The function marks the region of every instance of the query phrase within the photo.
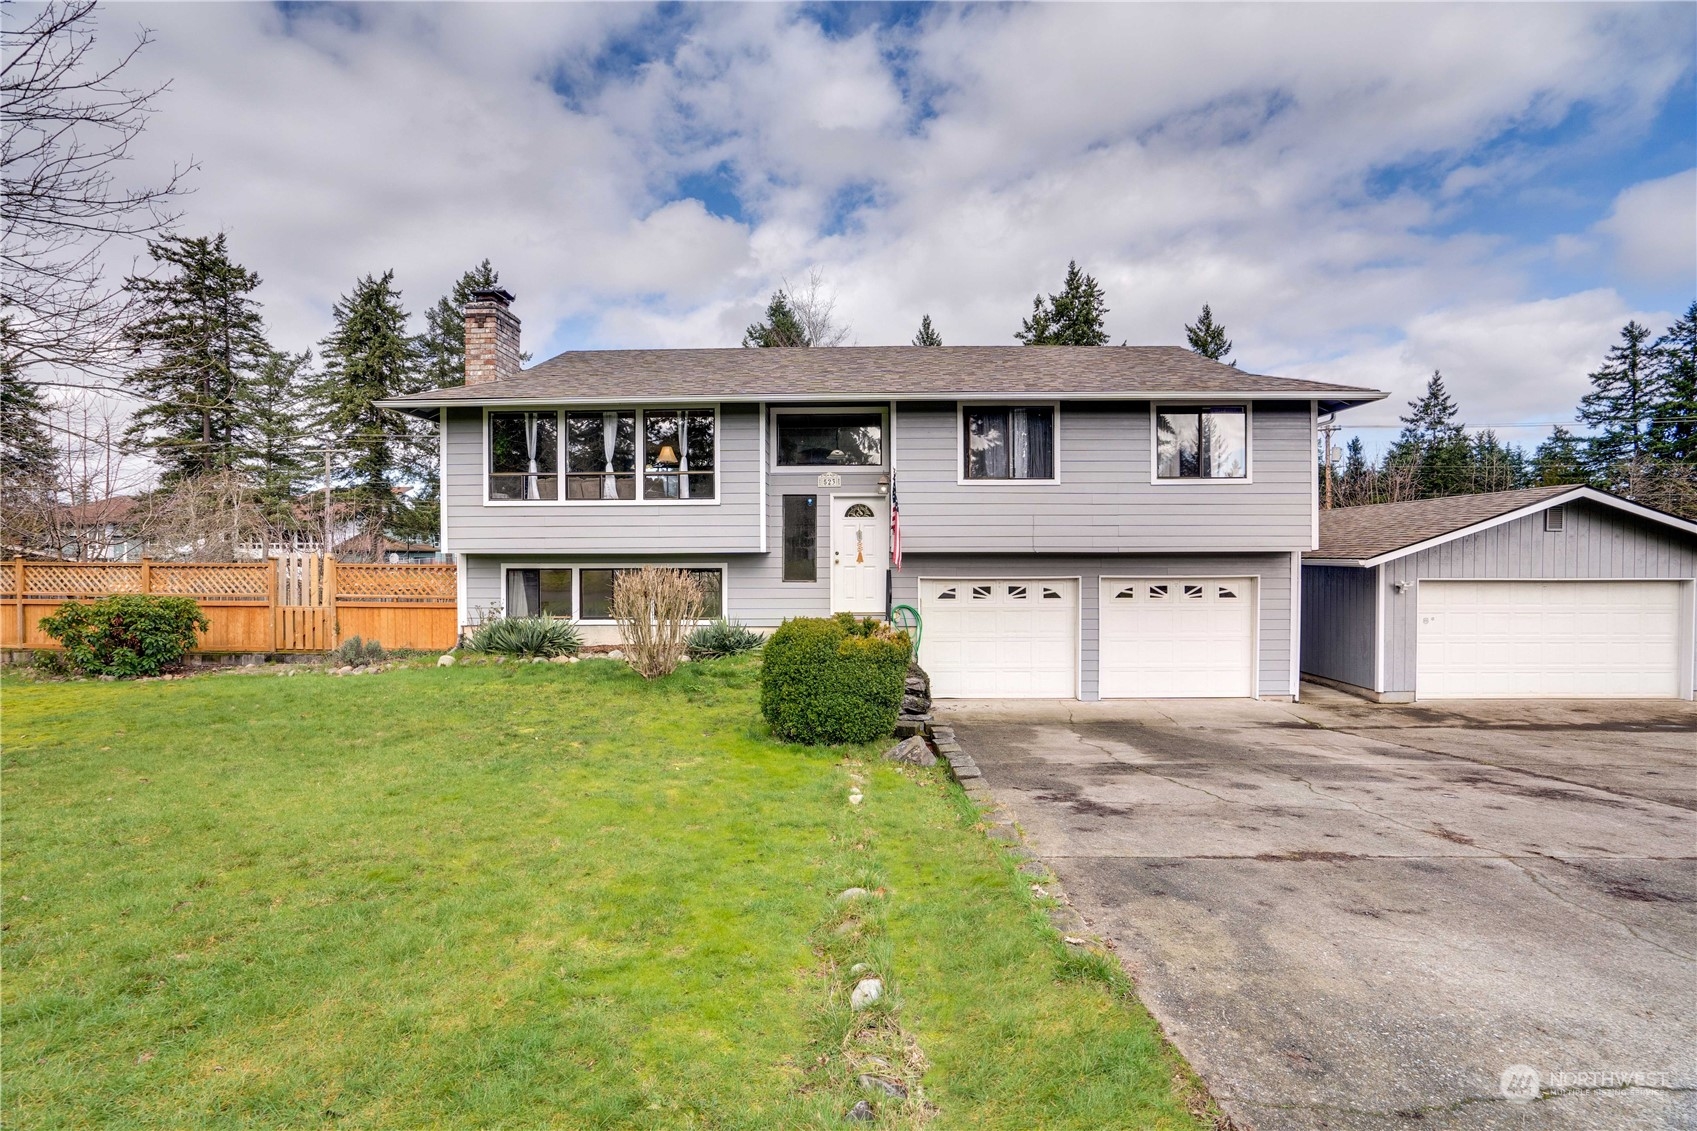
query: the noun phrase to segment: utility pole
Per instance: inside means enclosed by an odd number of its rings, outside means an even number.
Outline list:
[[[1326,511],[1333,508],[1333,464],[1336,457],[1336,450],[1332,444],[1332,437],[1340,427],[1330,416],[1319,427],[1323,460],[1325,469],[1323,507]]]

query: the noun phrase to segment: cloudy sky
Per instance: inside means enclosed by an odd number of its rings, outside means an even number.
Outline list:
[[[1568,421],[1587,374],[1629,317],[1661,329],[1697,295],[1697,7],[1690,4],[845,6],[472,4],[288,5],[116,4],[102,18],[107,41],[154,29],[137,78],[171,79],[138,164],[198,161],[182,230],[228,232],[236,256],[266,279],[261,294],[278,344],[302,349],[325,334],[330,304],[362,273],[391,269],[417,315],[465,268],[488,256],[517,298],[527,347],[538,359],[569,348],[735,345],[776,284],[821,269],[858,344],[905,343],[928,311],[949,344],[1009,344],[1036,291],[1054,289],[1073,258],[1105,286],[1114,341],[1177,343],[1205,300],[1228,326],[1241,364],[1260,372],[1373,384],[1393,391],[1393,403],[1356,412],[1359,423],[1388,423],[1434,367],[1443,370],[1471,423]]]

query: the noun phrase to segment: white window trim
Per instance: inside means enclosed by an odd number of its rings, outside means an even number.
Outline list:
[[[815,476],[827,472],[849,473],[886,471],[890,466],[891,413],[888,404],[848,404],[829,406],[796,406],[776,407],[769,410],[767,424],[771,434],[769,469],[773,474]],[[841,414],[849,413],[877,413],[881,417],[880,462],[875,464],[853,464],[783,465],[778,462],[780,448],[777,435],[778,420],[782,416]]]
[[[956,402],[957,432],[955,446],[957,473],[957,485],[975,487],[1033,487],[1059,484],[1062,452],[1062,415],[1059,401],[1031,401],[1015,398],[1002,400],[991,399]],[[1053,410],[1052,460],[1053,476],[1045,479],[1017,478],[969,478],[966,474],[965,433],[964,416],[968,408],[1026,408],[1049,407]]]
[[[564,496],[566,470],[564,413],[586,414],[597,412],[635,412],[638,450],[637,498],[628,500],[569,500],[562,497],[552,500],[494,500],[489,497],[490,464],[491,460],[489,422],[490,413],[547,412],[547,408],[484,406],[482,414],[481,457],[482,506],[494,508],[606,507],[611,508],[649,507],[668,508],[721,505],[723,476],[722,457],[723,414],[718,403],[681,400],[659,404],[613,404],[602,406],[575,405],[552,409],[557,418],[556,475],[560,479],[559,494]],[[644,415],[650,411],[662,412],[709,409],[714,413],[714,494],[711,498],[669,499],[650,499],[641,497],[644,478],[640,448],[644,441]]]
[[[660,561],[598,561],[561,563],[556,561],[518,561],[500,563],[498,606],[503,617],[507,617],[507,573],[514,569],[539,569],[568,570],[573,574],[571,583],[573,608],[571,623],[593,626],[604,626],[617,624],[613,619],[586,619],[582,615],[581,573],[587,569],[639,569],[646,565],[692,570],[718,570],[721,574],[720,618],[731,619],[728,561],[688,562]],[[711,623],[712,617],[695,622],[699,624]]]
[[[1187,403],[1176,399],[1161,400],[1149,403],[1149,470],[1151,486],[1239,486],[1253,483],[1254,459],[1254,407],[1252,402],[1223,399],[1212,401]],[[1217,407],[1242,407],[1245,411],[1245,475],[1241,477],[1207,477],[1163,478],[1158,475],[1158,414],[1163,404],[1175,407],[1181,406],[1201,410]]]

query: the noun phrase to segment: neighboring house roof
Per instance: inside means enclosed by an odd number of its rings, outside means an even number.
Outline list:
[[[64,514],[69,521],[78,526],[91,526],[120,524],[127,520],[136,510],[137,502],[134,497],[121,495],[64,507]]]
[[[1305,552],[1305,561],[1373,566],[1561,504],[1583,499],[1634,514],[1697,535],[1697,524],[1639,505],[1613,495],[1584,486],[1564,485],[1324,510],[1320,513],[1319,548]]]
[[[639,402],[691,400],[756,401],[833,398],[914,400],[972,398],[1135,397],[1252,397],[1321,400],[1328,410],[1381,399],[1387,394],[1368,388],[1254,374],[1203,357],[1185,348],[1161,346],[1117,347],[893,347],[575,351],[563,353],[504,380],[420,392],[380,401],[381,406],[411,411],[455,405]]]

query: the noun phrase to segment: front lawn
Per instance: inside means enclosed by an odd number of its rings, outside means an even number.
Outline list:
[[[867,750],[806,750],[767,739],[757,713],[756,660],[693,664],[650,686],[614,662],[413,669],[350,678],[225,674],[169,682],[4,684],[3,1122],[12,1127],[837,1127],[856,1099],[872,1099],[881,1126],[1194,1128],[1187,1073],[1105,964],[1067,955],[1010,863],[972,825],[975,813],[940,771],[898,771]],[[886,997],[862,1014],[848,1010],[849,987],[871,972],[886,978]],[[856,1077],[868,1072],[922,1086],[906,1100],[866,1092]],[[851,885],[872,890],[866,900],[835,901]]]

